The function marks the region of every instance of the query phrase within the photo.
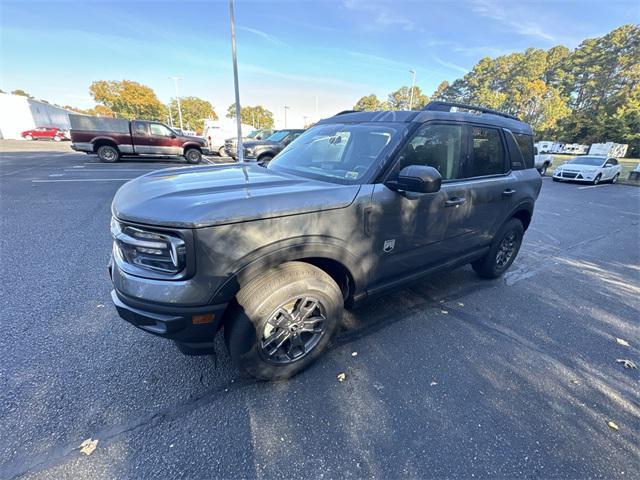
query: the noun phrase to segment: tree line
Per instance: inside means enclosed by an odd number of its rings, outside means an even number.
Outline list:
[[[491,58],[482,58],[467,74],[451,83],[443,81],[429,98],[416,87],[412,109],[419,109],[430,100],[443,100],[478,105],[506,112],[517,116],[533,126],[536,138],[587,144],[609,141],[629,144],[629,156],[640,156],[640,26],[631,24],[619,27],[601,37],[586,40],[573,50],[558,45],[547,50],[531,48],[525,51]],[[389,95],[387,101],[381,101],[373,94],[361,98],[354,106],[354,110],[408,109],[411,88],[403,87]]]

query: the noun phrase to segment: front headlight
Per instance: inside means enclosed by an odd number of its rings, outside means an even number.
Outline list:
[[[150,231],[121,223],[112,216],[111,225],[111,233],[114,239],[114,254],[124,263],[148,270],[173,275],[180,273],[186,266],[186,248],[184,240],[176,235],[165,233]]]

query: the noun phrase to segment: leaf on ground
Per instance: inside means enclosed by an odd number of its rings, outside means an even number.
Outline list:
[[[619,338],[616,337],[616,342],[621,345],[626,346],[630,346],[628,342],[626,340]]]
[[[446,310],[441,310],[441,313],[446,314],[448,314],[448,311]]]
[[[354,357],[358,355],[358,352],[353,351],[351,355],[353,356],[351,357]]]
[[[617,359],[616,361],[617,363],[621,363],[624,367],[626,369],[636,369],[637,367],[633,361],[626,359]]]
[[[430,384],[430,386],[434,386],[438,385],[438,383],[434,381],[433,380]]]
[[[344,372],[340,372],[337,376],[337,380],[340,382],[344,382],[346,379],[346,374]]]
[[[80,452],[83,453],[88,456],[89,455],[96,449],[98,443],[98,439],[92,440],[94,439],[89,438],[81,443],[80,448]]]
[[[611,421],[610,421],[606,424],[612,429],[618,431],[619,429],[618,425],[615,422]]]

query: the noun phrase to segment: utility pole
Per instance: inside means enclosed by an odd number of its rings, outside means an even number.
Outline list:
[[[168,103],[169,117],[169,126],[172,127],[173,127],[172,119],[171,102]]]
[[[410,70],[408,71],[412,74],[413,80],[412,78],[412,83],[410,96],[409,109],[410,110],[412,109],[413,97],[414,93],[415,81],[415,77],[416,73],[415,70]]]
[[[236,45],[235,23],[234,12],[234,0],[229,0],[230,24],[231,34],[232,57],[234,78],[235,98],[237,133],[237,142],[238,162],[244,162],[244,149],[242,141],[241,112],[239,89],[238,74],[237,62]]]
[[[308,116],[303,116],[303,119],[304,123],[303,128],[306,128],[307,122],[307,120]]]
[[[286,105],[284,107],[284,127],[286,130],[287,126],[287,111],[290,107]]]
[[[179,77],[168,77],[174,81],[176,96],[178,110],[179,122],[181,131],[183,129],[183,125],[181,109],[181,104],[179,95],[178,90],[178,81],[182,79]]]

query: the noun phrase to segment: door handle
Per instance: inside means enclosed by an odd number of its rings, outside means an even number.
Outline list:
[[[458,206],[464,204],[466,201],[466,199],[462,197],[455,197],[445,201],[445,207]]]
[[[501,193],[505,196],[510,196],[516,193],[516,190],[514,189],[509,188],[505,190]]]

